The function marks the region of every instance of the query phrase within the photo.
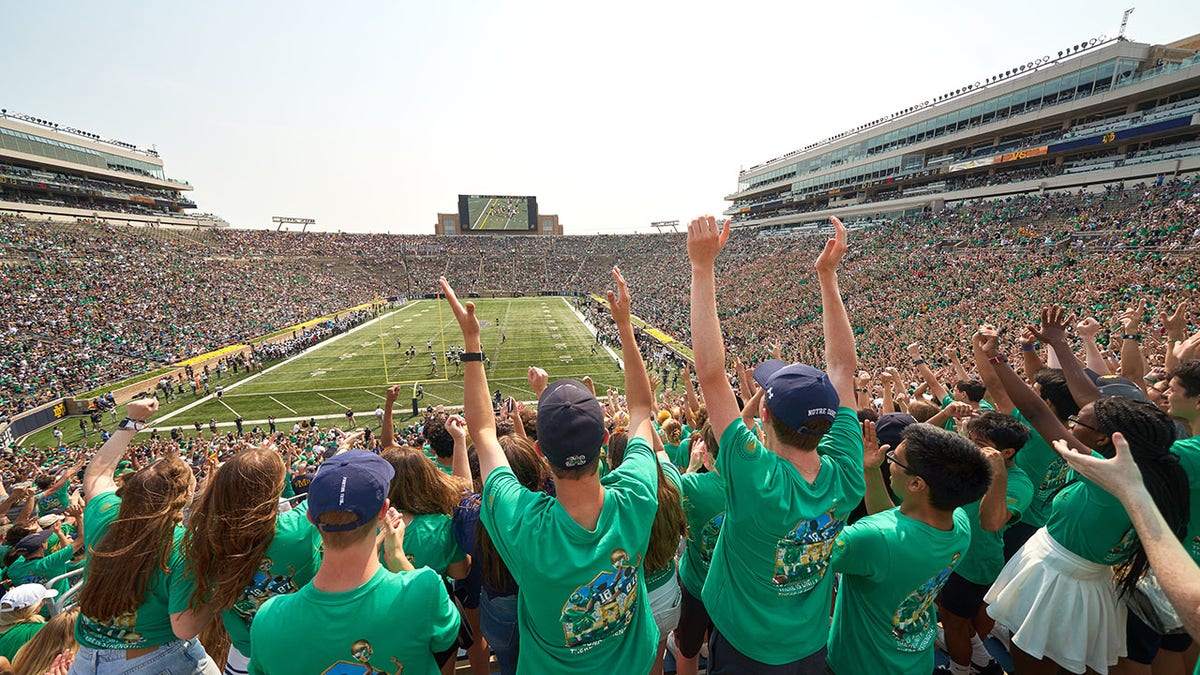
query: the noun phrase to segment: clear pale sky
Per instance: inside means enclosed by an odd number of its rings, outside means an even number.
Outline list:
[[[438,211],[455,211],[458,193],[536,195],[542,212],[559,214],[568,234],[650,231],[649,222],[721,212],[739,171],[852,127],[1100,34],[1115,35],[1130,0],[1019,0],[1007,2],[628,2],[373,1],[369,2],[111,2],[11,2],[0,11],[4,63],[0,75],[0,106],[160,151],[169,176],[191,181],[199,210],[215,212],[238,228],[269,227],[272,214],[317,218],[319,230],[432,233]],[[1137,5],[1125,35],[1136,41],[1164,44],[1200,31],[1195,0],[1165,0]]]

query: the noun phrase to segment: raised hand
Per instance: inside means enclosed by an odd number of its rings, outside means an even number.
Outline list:
[[[393,385],[386,390],[386,403],[393,404],[398,400],[404,385]]]
[[[540,398],[541,394],[548,385],[548,375],[545,370],[535,366],[529,366],[527,373],[527,381],[534,394]]]
[[[831,216],[830,220],[835,229],[835,236],[827,241],[823,250],[815,262],[815,268],[819,274],[827,274],[834,273],[848,249],[847,236],[847,230],[839,219]]]
[[[1145,299],[1140,299],[1137,306],[1129,309],[1119,315],[1118,319],[1122,326],[1123,330],[1126,334],[1133,334],[1138,330],[1145,312]]]
[[[1177,306],[1173,314],[1167,315],[1165,311],[1161,313],[1159,317],[1168,335],[1181,335],[1185,333],[1187,328],[1187,301],[1181,301]]]
[[[985,459],[989,464],[992,470],[992,475],[995,476],[1007,470],[1006,461],[1002,452],[992,447],[985,446],[980,448],[981,453],[983,454]]]
[[[774,359],[782,360],[782,350],[778,342],[769,345],[767,349],[768,354]]]
[[[970,404],[962,401],[954,401],[945,407],[945,411],[952,417],[959,419],[974,416],[976,411]]]
[[[976,332],[972,337],[972,344],[980,349],[987,356],[993,356],[998,353],[999,345],[999,334],[995,327],[987,324],[984,324],[979,326]]]
[[[864,447],[864,457],[863,462],[864,470],[869,469],[877,469],[884,461],[886,456],[886,452],[891,449],[890,445],[879,446],[875,428],[875,423],[870,420],[864,420],[862,423],[862,428]]]
[[[1128,443],[1120,432],[1115,432],[1111,437],[1116,455],[1110,459],[1104,459],[1078,451],[1062,440],[1054,440],[1053,447],[1072,469],[1119,498],[1128,494],[1142,484],[1142,475],[1132,456]]]
[[[480,333],[480,326],[476,316],[474,303],[469,301],[464,306],[458,299],[456,293],[445,278],[441,277],[439,281],[442,292],[446,297],[459,325],[465,340],[470,344],[478,345]],[[467,349],[473,348],[468,344]]]
[[[726,219],[723,224],[718,223],[714,216],[707,215],[693,220],[688,227],[687,248],[690,261],[694,267],[711,267],[727,241],[730,233],[730,220]]]
[[[1037,339],[1047,344],[1053,344],[1065,341],[1066,337],[1066,328],[1068,324],[1068,317],[1065,308],[1055,305],[1043,309],[1041,313],[1041,321],[1040,330],[1038,326],[1031,325],[1027,328]]]
[[[158,409],[159,403],[156,399],[150,398],[131,401],[126,405],[126,414],[130,419],[142,421],[148,420]]]
[[[619,326],[630,323],[631,312],[631,301],[627,283],[618,267],[614,266],[611,273],[617,286],[617,292],[607,291],[607,299],[611,315],[615,323]]]
[[[1086,317],[1075,325],[1076,331],[1082,338],[1089,339],[1094,338],[1099,332],[1101,328],[1101,324],[1094,317]]]
[[[447,433],[456,441],[461,441],[465,442],[467,431],[466,420],[461,416],[456,414],[448,416],[444,424]]]

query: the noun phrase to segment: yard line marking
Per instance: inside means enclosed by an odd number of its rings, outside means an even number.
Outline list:
[[[261,376],[283,366],[304,356],[315,352],[329,345],[370,325],[370,320],[361,325],[339,335],[333,336],[326,340],[296,354],[279,363],[272,365],[245,379],[232,384],[225,389],[226,393],[242,385],[255,380]],[[210,394],[177,410],[171,412],[157,419],[151,428],[158,428],[165,421],[204,403],[212,399],[214,395]],[[380,321],[416,305],[420,301],[414,300],[401,307],[376,319]]]
[[[376,393],[372,391],[367,389],[363,389],[363,391],[386,401],[386,397],[379,395]]]
[[[317,395],[322,397],[340,407],[349,409],[349,407],[342,404],[318,392]]]
[[[294,414],[300,414],[296,411],[272,396],[268,395],[268,399],[269,398],[276,403],[281,406],[288,410]]]
[[[239,413],[227,404],[220,398],[215,399],[224,406],[237,417],[241,417]]]

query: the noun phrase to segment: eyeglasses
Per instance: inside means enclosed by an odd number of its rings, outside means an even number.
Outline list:
[[[1095,427],[1088,424],[1084,423],[1079,420],[1078,415],[1070,415],[1067,419],[1070,424],[1072,428],[1077,425],[1082,426],[1098,433],[1104,433]]]
[[[890,450],[885,453],[885,458],[890,462],[898,466],[911,475],[919,476],[919,474],[907,466],[902,463],[896,458],[896,454],[894,450]]]

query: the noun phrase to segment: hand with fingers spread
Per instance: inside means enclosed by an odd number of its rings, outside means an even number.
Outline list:
[[[705,442],[701,439],[692,444],[689,460],[689,464],[684,473],[697,473],[701,467],[706,466],[707,462],[707,454]]]
[[[1181,339],[1186,332],[1187,326],[1187,301],[1181,301],[1177,306],[1174,312],[1169,316],[1164,310],[1159,316],[1168,337]]]
[[[1145,311],[1145,299],[1140,299],[1136,307],[1128,309],[1117,317],[1125,334],[1136,334],[1140,327]]]
[[[1070,468],[1121,499],[1128,497],[1131,492],[1142,485],[1142,474],[1133,457],[1128,443],[1122,434],[1118,432],[1111,435],[1112,443],[1115,449],[1115,456],[1109,460],[1076,450],[1063,440],[1055,440],[1052,445],[1058,454],[1064,458]]]
[[[1027,328],[1035,337],[1044,343],[1051,345],[1066,342],[1066,330],[1069,320],[1066,309],[1058,305],[1054,305],[1043,309],[1041,313],[1041,327],[1031,325]]]

